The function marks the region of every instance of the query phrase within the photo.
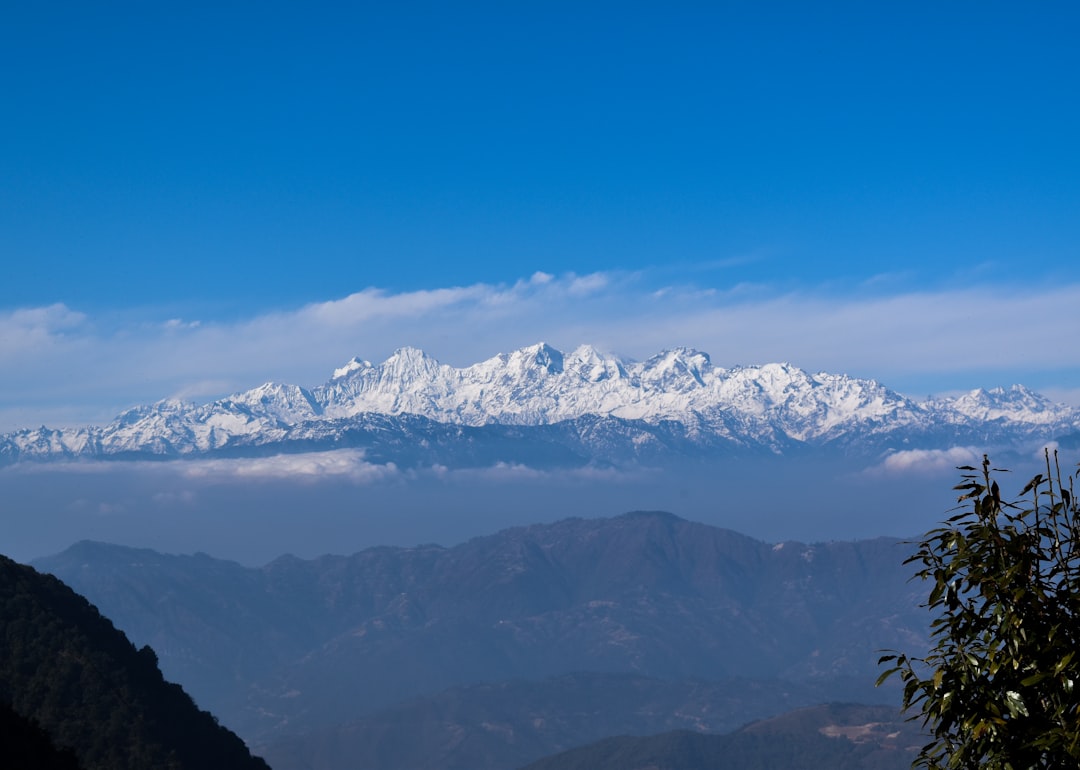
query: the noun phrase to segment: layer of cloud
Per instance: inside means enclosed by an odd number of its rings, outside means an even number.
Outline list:
[[[567,350],[585,342],[618,354],[641,358],[673,346],[692,346],[709,353],[718,366],[787,361],[814,371],[841,371],[875,378],[916,393],[1018,382],[1054,386],[1053,394],[1078,397],[1074,378],[1080,370],[1080,313],[1080,284],[1030,290],[982,288],[946,291],[834,295],[827,290],[776,293],[763,286],[661,286],[635,274],[617,272],[558,276],[540,272],[511,284],[485,284],[396,293],[370,288],[339,298],[233,321],[176,317],[175,309],[158,320],[117,315],[94,317],[60,304],[0,313],[0,432],[28,426],[95,423],[125,407],[169,397],[205,400],[273,380],[313,386],[354,355],[378,362],[403,345],[419,346],[446,363],[463,366],[541,340]],[[988,382],[975,379],[989,374],[998,379]]]
[[[333,451],[275,455],[257,458],[236,458],[175,461],[172,466],[187,478],[222,481],[272,479],[289,479],[293,481],[313,481],[331,478],[341,478],[360,484],[375,483],[396,478],[400,474],[395,464],[373,464],[366,461],[361,450],[338,450]]]
[[[477,482],[496,483],[535,482],[549,482],[562,484],[617,483],[635,482],[640,483],[651,481],[660,473],[649,469],[636,469],[632,472],[611,468],[598,468],[589,466],[555,470],[538,468],[518,463],[498,462],[491,466],[482,468],[447,470],[439,467],[423,471],[424,476],[433,474],[442,481],[467,485],[471,485]]]
[[[560,469],[542,469],[519,463],[496,462],[490,466],[453,469],[440,465],[417,468],[401,469],[394,463],[370,463],[362,449],[338,449],[316,452],[279,454],[260,457],[179,459],[150,462],[131,460],[83,460],[48,463],[21,463],[0,468],[0,476],[98,476],[137,471],[145,475],[188,480],[205,484],[225,484],[273,479],[301,483],[335,480],[362,486],[377,484],[421,481],[470,488],[478,482],[488,483],[549,482],[562,484],[621,483],[644,483],[652,480],[660,471],[638,468],[632,472],[609,468],[584,467]],[[158,502],[193,502],[191,489],[183,489],[175,493],[162,493],[154,498]]]
[[[955,474],[870,477],[852,471],[851,461],[771,458],[630,473],[600,469],[541,470],[523,465],[499,464],[477,469],[396,469],[368,465],[359,451],[342,450],[313,457],[293,456],[203,461],[59,463],[26,464],[0,469],[0,496],[5,502],[5,552],[22,560],[57,552],[84,538],[178,553],[201,551],[258,565],[287,551],[310,557],[325,553],[351,553],[371,545],[437,543],[447,545],[506,528],[570,517],[614,516],[633,510],[662,510],[769,541],[814,541],[884,535],[909,536],[933,526],[955,502]],[[792,509],[790,490],[797,490],[801,504]]]
[[[948,449],[914,450],[905,450],[896,452],[885,458],[883,462],[867,471],[870,475],[899,475],[909,476],[914,474],[927,475],[931,474],[936,475],[947,473],[955,474],[957,466],[968,465],[977,466],[982,458],[982,454],[972,447],[953,447]]]

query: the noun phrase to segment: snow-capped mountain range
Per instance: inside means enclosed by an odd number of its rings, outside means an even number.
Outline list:
[[[460,465],[511,462],[562,464],[616,463],[700,454],[762,453],[785,454],[824,449],[875,454],[899,449],[965,446],[1017,448],[1080,432],[1080,409],[1057,404],[1021,386],[973,391],[959,397],[916,402],[873,381],[826,373],[812,374],[786,363],[726,368],[713,365],[706,353],[678,347],[637,363],[582,346],[567,355],[542,342],[461,369],[442,364],[419,349],[403,348],[379,365],[354,357],[317,388],[271,383],[203,405],[170,400],[126,410],[107,426],[72,429],[27,428],[0,437],[0,462],[86,458],[154,458],[315,451],[347,447],[363,448],[374,461]]]

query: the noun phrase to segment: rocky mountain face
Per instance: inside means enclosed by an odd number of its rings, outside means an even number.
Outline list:
[[[1057,404],[1021,386],[975,391],[959,397],[916,402],[873,381],[826,373],[811,374],[788,364],[718,368],[705,353],[681,347],[640,362],[626,361],[584,345],[568,355],[542,343],[463,368],[444,365],[417,349],[403,348],[379,365],[355,358],[335,371],[327,383],[312,389],[271,383],[206,404],[164,401],[127,410],[106,426],[75,429],[26,428],[0,437],[0,462],[82,458],[123,458],[249,455],[356,447],[366,449],[372,458],[402,464],[443,464],[452,467],[529,460],[555,466],[601,462],[622,463],[730,453],[794,454],[805,448],[874,453],[899,448],[943,448],[960,445],[1017,447],[1080,431],[1080,410]]]
[[[473,683],[542,679],[574,672],[621,673],[670,680],[727,680],[733,677],[786,681],[789,687],[815,687],[827,699],[871,692],[880,648],[924,648],[927,619],[919,606],[919,586],[908,583],[903,546],[890,539],[814,544],[769,544],[663,513],[633,513],[611,519],[575,519],[508,530],[452,547],[372,548],[350,556],[326,556],[311,561],[285,556],[257,570],[203,556],[167,556],[152,552],[84,542],[37,564],[89,595],[136,640],[157,649],[164,669],[253,743],[265,744],[291,733],[316,730],[370,715],[406,700]]]

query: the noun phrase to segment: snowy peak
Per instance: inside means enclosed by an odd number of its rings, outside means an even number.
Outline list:
[[[652,423],[670,419],[705,431],[719,428],[699,425],[703,414],[727,426],[734,420],[738,429],[762,437],[788,436],[803,441],[858,423],[915,408],[909,401],[871,381],[860,381],[841,375],[813,375],[786,363],[723,370],[714,366],[706,353],[690,348],[672,348],[641,363],[630,363],[585,344],[567,355],[543,342],[460,369],[442,365],[414,348],[401,349],[380,366],[347,365],[350,375],[333,379],[313,394],[329,416],[352,416],[367,412],[420,415],[442,422],[481,425],[496,423],[520,425],[550,424],[587,416],[609,416]]]
[[[439,371],[440,365],[438,361],[421,350],[413,347],[405,347],[397,350],[379,367],[380,373],[380,379],[401,380],[412,380],[432,377]]]
[[[350,375],[355,372],[369,370],[374,368],[370,361],[365,360],[355,357],[341,367],[335,369],[331,377],[331,381],[341,379]]]
[[[327,383],[313,390],[311,395],[325,416],[332,418],[348,417],[366,411],[386,414],[423,413],[420,405],[431,397],[425,393],[432,389],[441,393],[448,387],[447,376],[452,370],[418,348],[404,347],[397,350],[381,364],[374,366],[365,360],[354,358],[344,366],[335,370],[334,375]]]
[[[562,353],[544,342],[535,345],[522,348],[510,354],[505,358],[505,367],[508,373],[526,375],[534,372],[550,375],[557,375],[563,372],[564,357]]]
[[[1059,419],[1070,410],[1066,407],[1055,404],[1045,397],[1021,385],[1014,385],[1008,388],[976,389],[956,398],[944,402],[948,407],[970,418],[986,421],[995,421],[999,420],[1029,423],[1045,423]]]
[[[363,445],[365,426],[377,423],[393,452],[415,451],[433,430],[483,443],[479,429],[514,425],[514,441],[567,442],[559,451],[588,463],[591,458],[638,457],[719,450],[784,453],[799,447],[833,447],[842,451],[880,453],[898,448],[947,448],[955,446],[1018,447],[1080,431],[1080,410],[1055,403],[1021,386],[974,391],[957,397],[915,402],[872,380],[822,372],[813,374],[785,362],[726,368],[714,366],[706,353],[689,348],[672,348],[638,363],[582,345],[568,355],[542,342],[462,368],[444,365],[418,348],[402,347],[379,365],[357,357],[336,370],[326,383],[309,391],[297,385],[270,383],[202,405],[170,400],[126,410],[107,426],[72,430],[26,430],[0,436],[0,464],[25,459],[124,456],[192,456],[215,451],[303,451]],[[444,441],[440,462],[452,461],[457,439]],[[528,430],[559,425],[555,430]],[[471,426],[466,433],[453,426]]]
[[[309,391],[299,386],[274,383],[269,382],[257,388],[236,394],[220,403],[229,402],[249,412],[253,417],[268,417],[289,424],[316,417],[322,414],[323,408]]]
[[[590,345],[581,345],[564,359],[564,371],[578,375],[581,379],[591,383],[597,383],[602,381],[623,379],[627,377],[627,372],[622,362],[613,356],[605,355]]]
[[[665,351],[645,361],[641,368],[640,380],[652,387],[665,390],[672,389],[681,391],[698,387],[705,387],[705,379],[712,368],[709,356],[693,349],[680,347]]]

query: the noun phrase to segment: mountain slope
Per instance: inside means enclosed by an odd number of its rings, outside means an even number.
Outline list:
[[[555,466],[578,466],[594,462],[626,463],[700,455],[765,452],[784,455],[810,448],[862,453],[968,445],[1016,447],[1045,441],[1080,430],[1080,410],[1056,404],[1022,386],[975,391],[957,398],[915,402],[877,383],[840,374],[812,374],[786,363],[718,368],[705,353],[683,348],[666,351],[643,362],[626,361],[584,345],[568,355],[542,343],[463,368],[448,367],[417,349],[402,348],[379,366],[356,358],[337,370],[328,382],[313,389],[271,383],[203,405],[168,400],[127,410],[106,426],[75,429],[25,429],[0,437],[0,463],[47,459],[181,457],[362,448],[376,461],[456,467],[525,460]]]
[[[36,564],[70,582],[104,608],[134,638],[160,649],[164,668],[251,740],[344,721],[409,698],[479,681],[544,678],[575,671],[626,672],[667,679],[757,677],[809,682],[861,679],[870,690],[879,649],[923,643],[926,619],[902,562],[905,551],[893,540],[773,545],[663,513],[635,513],[609,519],[573,519],[504,531],[452,547],[372,548],[350,556],[328,556],[308,561],[286,556],[256,570],[200,557],[177,557],[87,542]]]
[[[31,768],[35,770],[79,770],[80,766],[73,752],[57,748],[48,734],[35,722],[24,717],[16,712],[8,705],[0,703],[0,766],[7,768]]]
[[[666,681],[629,674],[599,674],[578,672],[540,681],[522,680],[462,686],[403,703],[346,723],[299,734],[287,735],[259,748],[278,770],[355,767],[377,767],[381,770],[507,770],[558,752],[615,735],[646,735],[676,729],[710,732],[727,732],[755,717],[771,716],[791,708],[819,703],[835,693],[834,687],[769,680],[732,679],[715,683],[698,680]]]
[[[72,750],[84,770],[111,770],[157,768],[267,768],[262,760],[252,757],[243,743],[206,712],[199,711],[180,686],[166,682],[157,667],[157,657],[148,646],[139,651],[90,604],[58,580],[0,556],[0,703],[8,704],[18,715],[35,720],[51,737],[56,746]]]
[[[530,764],[522,770],[700,770],[705,767],[720,770],[789,770],[795,766],[803,770],[907,770],[924,740],[912,724],[902,720],[896,709],[885,706],[865,706],[849,704],[833,704],[803,709],[749,725],[728,735],[708,735],[683,730],[645,737],[616,737],[578,748]]]

